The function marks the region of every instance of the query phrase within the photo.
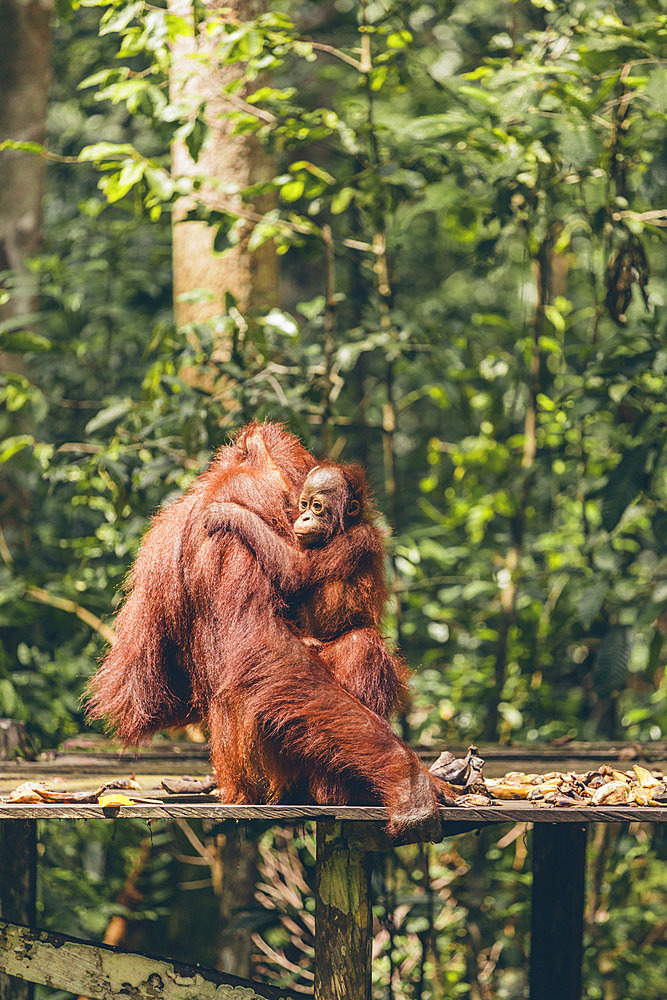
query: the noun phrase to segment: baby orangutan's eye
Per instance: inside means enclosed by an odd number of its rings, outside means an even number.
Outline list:
[[[317,514],[323,513],[324,507],[321,501],[315,500],[312,505],[312,510]]]
[[[307,503],[306,499],[302,497],[299,502],[299,509],[303,511],[307,509]]]

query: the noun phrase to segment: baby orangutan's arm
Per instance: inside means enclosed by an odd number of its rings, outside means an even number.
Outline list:
[[[324,546],[307,550],[298,549],[296,541],[290,542],[280,536],[260,517],[248,509],[233,503],[213,502],[205,514],[205,526],[209,536],[221,531],[231,531],[238,535],[253,552],[265,572],[275,579],[280,591],[287,596],[327,580],[348,578],[354,573],[363,557],[382,550],[375,529],[363,522],[352,526],[336,535]]]

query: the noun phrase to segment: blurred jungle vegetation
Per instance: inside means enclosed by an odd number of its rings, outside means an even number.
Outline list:
[[[190,483],[220,444],[249,419],[283,420],[312,450],[366,465],[389,528],[393,604],[388,629],[413,668],[412,702],[401,726],[411,742],[437,747],[480,740],[531,744],[560,738],[660,741],[667,733],[667,485],[666,190],[667,18],[660,0],[501,0],[281,2],[241,19],[218,12],[216,59],[237,69],[229,88],[229,116],[237,133],[256,133],[276,171],[242,193],[248,205],[265,197],[269,210],[259,215],[207,207],[198,181],[170,173],[170,143],[180,138],[196,160],[207,139],[206,108],[169,101],[170,45],[192,25],[164,0],[56,0],[45,144],[0,135],[0,177],[9,156],[47,156],[41,248],[20,271],[3,271],[0,307],[33,287],[39,308],[0,321],[0,512],[0,715],[25,720],[36,753],[86,729],[79,697],[105,646],[104,632],[151,514]],[[377,997],[516,999],[525,995],[529,889],[524,832],[503,830],[388,854],[377,876]],[[128,920],[124,943],[216,964],[214,874],[188,866],[181,827],[157,829],[147,852],[145,826],[49,824],[42,829],[41,921],[59,930],[101,939],[114,913]],[[664,833],[639,825],[595,829],[586,922],[585,995],[588,1000],[660,1000],[665,980]],[[231,294],[216,321],[177,328],[172,305],[171,212],[182,195],[190,195],[192,215],[213,225],[218,253],[249,236],[248,253],[269,242],[281,259],[282,281],[269,308],[242,312]],[[271,829],[260,840],[256,907],[233,918],[257,943],[256,971],[310,989],[312,838]],[[199,830],[200,844],[215,842],[214,827]],[[206,4],[194,3],[196,18],[211,20]],[[132,879],[137,898],[121,896]]]

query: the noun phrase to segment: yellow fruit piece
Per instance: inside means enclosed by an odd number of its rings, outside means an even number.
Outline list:
[[[633,770],[642,788],[649,788],[659,783],[647,769],[638,765],[633,765]]]
[[[626,783],[618,781],[612,781],[597,789],[594,794],[592,799],[593,805],[605,805],[622,804],[627,803],[630,797],[630,788]]]
[[[111,807],[117,807],[121,806],[132,805],[133,801],[128,797],[122,794],[114,793],[101,795],[98,800],[99,804],[102,808]]]
[[[526,799],[531,791],[530,785],[507,784],[491,779],[486,779],[485,782],[488,791],[493,798],[509,800]]]

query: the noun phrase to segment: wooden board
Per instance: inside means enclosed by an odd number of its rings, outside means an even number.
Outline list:
[[[140,777],[174,775],[204,776],[210,772],[209,748],[206,744],[160,741],[139,751],[125,751],[102,739],[82,738],[81,742],[68,741],[67,749],[48,751],[37,762],[21,759],[9,761],[0,760],[0,793],[25,780],[48,780],[56,777],[67,779],[74,777],[107,778],[135,773]],[[633,762],[658,765],[664,761],[667,769],[667,743],[663,741],[645,744],[617,742],[581,743],[573,741],[561,746],[545,744],[523,746],[480,745],[479,752],[485,762],[485,774],[489,777],[500,776],[513,770],[543,773],[553,770],[590,770],[604,763],[626,771]],[[422,759],[428,766],[438,755],[438,749],[416,747]],[[465,756],[466,747],[450,747],[455,756]]]
[[[158,805],[141,804],[103,809],[99,805],[79,804],[26,804],[0,803],[0,819],[51,819],[124,818],[163,819],[177,818],[192,819],[202,818],[268,821],[272,822],[332,819],[387,822],[387,814],[384,808],[371,806],[263,805],[224,805],[217,803],[174,802],[166,800]],[[538,807],[523,800],[490,806],[470,808],[441,808],[441,815],[445,822],[479,825],[507,822],[557,823],[621,822],[638,821],[660,823],[667,821],[667,807],[611,806],[585,807]]]
[[[125,952],[111,946],[90,944],[64,935],[32,930],[0,920],[0,968],[10,975],[96,1000],[132,999],[137,1000],[295,1000],[297,995],[291,991],[254,983],[196,965],[190,965],[136,953]]]

